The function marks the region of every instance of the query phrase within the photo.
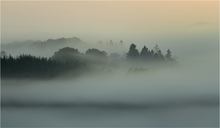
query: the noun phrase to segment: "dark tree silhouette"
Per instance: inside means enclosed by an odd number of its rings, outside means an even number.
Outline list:
[[[149,59],[152,60],[154,59],[154,53],[155,55],[153,48],[151,51],[150,49],[149,55]]]
[[[56,76],[57,74],[61,73],[62,70],[64,70],[65,66],[61,65],[61,64],[46,58],[36,57],[29,55],[20,55],[19,57],[15,58],[11,56],[1,58],[1,76],[4,77],[23,77],[27,78],[32,77],[42,77],[40,78]]]
[[[75,61],[75,62],[79,61],[80,51],[79,53],[78,49],[68,47],[64,47],[66,48],[63,48],[53,54],[55,55],[52,56],[52,60],[53,59],[57,61],[66,62]]]
[[[76,55],[80,54],[78,50],[78,49],[68,47],[64,47],[66,48],[63,48],[53,54],[56,56],[60,56],[65,55],[66,56],[71,55],[69,56]]]
[[[91,49],[89,49],[86,51],[86,55],[94,56],[99,57],[106,57],[107,55],[108,54],[104,51],[101,51],[97,49],[93,48]]]
[[[166,55],[165,56],[168,61],[173,61],[174,59],[172,57],[172,53],[171,55],[172,51],[171,53],[170,49],[168,49]]]
[[[160,51],[159,45],[156,44],[154,48],[153,49],[154,53],[153,56],[153,60],[158,61],[163,61],[164,59],[164,54],[163,56],[161,49]]]
[[[157,52],[158,56],[158,60],[163,61],[164,60],[164,56],[161,51],[162,50],[158,50],[158,54]]]
[[[53,77],[58,76],[61,74],[66,73],[72,71],[75,73],[81,69],[86,69],[86,67],[85,63],[78,61],[58,61],[53,58],[37,57],[29,55],[21,55],[15,58],[11,56],[6,57],[8,56],[1,57],[1,75],[4,79],[4,77],[27,78],[49,78]]]
[[[10,55],[6,55],[6,53],[2,51],[1,54],[1,76],[4,77],[22,77],[27,78],[32,77],[47,78],[54,77],[64,73],[71,72],[69,71],[76,73],[76,71],[86,71],[95,65],[98,65],[98,67],[104,67],[106,64],[107,53],[94,48],[92,49],[88,49],[85,54],[79,53],[78,49],[67,47],[65,47],[56,52],[55,52],[53,56],[49,58],[41,57],[37,57],[29,55],[21,55],[17,57],[13,57]],[[155,62],[162,62],[165,60],[168,62],[172,61],[176,62],[175,61],[172,57],[171,51],[168,48],[166,55],[164,56],[160,50],[158,45],[156,45],[155,49],[149,49],[145,46],[141,49],[140,56],[135,44],[131,44],[129,50],[127,54],[127,58],[131,59],[140,60],[146,60],[150,62],[152,61]],[[112,60],[120,59],[120,55],[116,54],[111,54],[110,57],[113,58]],[[89,57],[89,56],[93,56],[94,57]]]
[[[135,44],[131,44],[128,52],[127,55],[128,58],[134,59],[139,57],[139,53],[137,49],[136,50],[136,45]]]
[[[145,45],[142,49],[140,53],[140,56],[139,54],[135,44],[131,44],[130,47],[130,48],[127,54],[127,58],[131,58],[135,59],[133,58],[138,59],[139,57],[139,60],[143,60],[149,62],[154,61],[152,62],[158,61],[156,62],[161,62],[166,61],[164,60],[170,61],[174,60],[171,55],[171,52],[168,48],[167,54],[164,56],[162,52],[159,47],[159,45],[154,45],[156,46],[152,49],[148,49]]]
[[[148,48],[145,46],[144,46],[141,51],[140,56],[145,58],[148,57],[149,53]]]

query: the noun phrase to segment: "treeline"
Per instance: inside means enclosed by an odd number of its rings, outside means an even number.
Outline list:
[[[97,67],[101,67],[106,64],[108,56],[107,52],[96,49],[95,48],[89,49],[84,53],[79,53],[78,49],[67,47],[65,47],[56,52],[55,52],[53,56],[49,58],[41,57],[37,57],[29,55],[21,55],[17,57],[12,57],[11,55],[7,55],[3,50],[1,53],[1,77],[6,78],[15,77],[17,78],[22,77],[27,78],[31,77],[36,78],[51,78],[59,75],[65,73],[71,73],[71,75],[79,75],[79,73],[90,70],[92,64],[96,65]],[[126,56],[128,60],[142,60],[151,62],[152,61],[172,61],[174,60],[171,55],[171,51],[167,49],[167,54],[164,56],[158,46],[157,44],[153,51],[149,49],[145,46],[142,49],[140,53],[139,52],[136,48],[136,44],[131,44],[128,52]]]
[[[155,45],[154,49],[148,49],[145,45],[141,50],[141,52],[138,51],[138,49],[136,49],[136,45],[135,44],[131,44],[129,50],[127,54],[127,58],[133,60],[133,59],[138,60],[146,61],[150,62],[161,61],[175,61],[174,58],[172,58],[171,50],[169,49],[168,49],[166,54],[164,55],[163,55],[161,50],[160,49],[158,45]]]
[[[21,55],[17,57],[14,57],[10,55],[7,55],[5,51],[1,51],[1,77],[4,78],[52,78],[58,76],[62,74],[78,75],[83,72],[88,71],[89,71],[90,66],[88,65],[95,63],[95,64],[99,64],[100,67],[104,59],[105,60],[107,56],[107,54],[105,51],[101,51],[97,49],[88,49],[85,54],[80,53],[77,49],[68,47],[65,47],[56,52],[55,52],[53,56],[49,58],[43,57],[37,57],[30,55]]]
[[[21,55],[17,57],[7,56],[5,56],[1,57],[1,77],[4,78],[9,78],[13,77],[20,78],[20,77],[25,78],[51,78],[56,76],[62,73],[66,72],[70,70],[73,70],[81,66],[81,64],[79,63],[62,63],[58,61],[53,60],[52,58],[38,57],[33,56],[29,55]]]

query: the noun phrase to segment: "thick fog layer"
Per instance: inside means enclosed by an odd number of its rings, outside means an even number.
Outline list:
[[[218,1],[168,1],[164,0],[150,1],[136,1],[132,0],[126,1],[78,1],[46,0],[48,1],[30,2],[26,1],[20,2],[1,2],[1,16],[2,20],[1,29],[1,108],[1,127],[9,128],[18,127],[24,128],[49,127],[72,127],[76,128],[87,127],[101,128],[132,127],[136,128],[141,127],[155,128],[170,127],[177,128],[190,127],[217,128],[219,124],[219,39],[219,26]]]
[[[114,63],[118,64],[114,69],[106,72],[92,72],[88,71],[77,77],[62,76],[50,79],[42,79],[2,79],[1,84],[2,108],[2,125],[5,127],[23,126],[34,127],[54,126],[80,127],[115,126],[132,127],[142,126],[165,127],[173,126],[178,127],[182,126],[189,127],[207,127],[217,127],[218,123],[218,57],[218,45],[215,40],[211,40],[212,43],[192,43],[193,39],[191,42],[185,44],[168,46],[162,45],[161,48],[171,47],[177,63],[173,65],[145,65],[147,66],[139,65],[137,62],[131,63],[127,61],[120,63],[116,59]],[[135,66],[140,67],[144,66],[144,70],[132,72],[128,69]],[[104,48],[94,44],[89,46],[95,47]],[[139,49],[143,44],[138,44]],[[121,53],[124,53],[122,48]]]
[[[174,103],[195,103],[200,102],[205,104],[207,102],[215,103],[218,97],[218,79],[216,70],[212,71],[212,67],[207,68],[199,67],[192,67],[190,68],[180,68],[182,69],[175,68],[173,69],[169,68],[167,69],[153,70],[146,73],[141,73],[131,74],[120,71],[115,72],[98,76],[86,76],[82,78],[72,79],[59,79],[48,81],[10,80],[2,80],[2,97],[3,102],[6,101],[25,102],[29,102],[33,103],[36,102],[40,104],[55,102],[58,104],[63,102],[72,103],[77,102],[87,103],[85,102],[93,103],[91,102],[108,103],[131,103],[146,104],[157,103],[159,104],[164,103],[166,104],[170,102]]]
[[[178,56],[178,64],[174,66],[149,69],[143,72],[135,72],[131,73],[127,71],[129,68],[123,65],[118,67],[117,69],[107,73],[89,74],[74,78],[66,78],[64,77],[51,80],[21,80],[17,79],[7,80],[2,79],[2,93],[3,101],[10,102],[16,101],[17,102],[25,102],[27,101],[32,103],[37,102],[37,103],[64,102],[70,103],[75,102],[80,102],[87,103],[85,102],[116,103],[136,103],[140,104],[159,103],[167,103],[171,102],[175,103],[188,102],[207,102],[216,101],[218,94],[218,70],[217,51],[215,49],[210,49],[202,50],[198,53],[195,49],[195,53],[189,53],[186,48],[184,56]],[[214,48],[215,44],[210,44],[210,47]],[[204,45],[200,45],[200,49],[203,49]]]

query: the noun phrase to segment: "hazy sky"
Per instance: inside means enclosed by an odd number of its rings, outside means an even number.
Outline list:
[[[26,2],[28,1],[18,2],[13,1],[9,2],[1,2],[1,15],[2,43],[18,40],[22,40],[37,39],[42,40],[50,38],[69,37],[76,36],[85,39],[98,39],[103,40],[108,39],[123,39],[128,40],[145,39],[154,40],[159,38],[180,36],[189,36],[199,34],[215,33],[218,32],[218,1],[150,1],[145,1],[139,2],[133,1],[127,2],[129,1],[110,1],[106,2],[102,1],[64,1],[66,2],[58,1],[51,1],[43,2],[45,1]]]

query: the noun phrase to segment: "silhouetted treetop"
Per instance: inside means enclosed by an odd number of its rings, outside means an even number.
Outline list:
[[[140,56],[145,57],[147,57],[149,54],[148,48],[145,46],[144,46],[141,51]]]
[[[64,55],[71,54],[79,54],[79,53],[78,49],[67,47],[61,49],[57,52],[54,53],[56,54],[57,53],[62,54],[66,54]]]
[[[89,49],[85,53],[80,53],[77,49],[69,47],[65,47],[55,52],[53,56],[49,58],[41,57],[37,57],[29,55],[21,55],[17,57],[13,57],[10,55],[6,55],[7,52],[1,51],[1,73],[3,77],[51,77],[56,76],[62,73],[71,71],[75,72],[81,70],[87,71],[95,67],[95,70],[99,69],[105,68],[106,65],[110,66],[109,62],[116,62],[124,60],[119,54],[113,53],[108,56],[106,52],[99,50],[95,48]],[[169,48],[164,56],[158,45],[157,45],[152,49],[148,49],[145,45],[141,50],[140,54],[135,44],[131,44],[129,50],[127,54],[127,58],[132,61],[134,60],[145,63],[150,62],[157,62],[161,63],[166,62],[175,62],[175,60],[172,56],[172,52]],[[107,57],[111,57],[108,60]]]
[[[2,77],[13,77],[20,78],[18,77],[27,78],[48,78],[58,76],[61,74],[66,73],[70,71],[75,71],[82,70],[87,68],[85,64],[86,63],[84,63],[77,61],[65,61],[67,62],[59,61],[54,59],[42,57],[37,57],[29,55],[21,55],[17,57],[16,58],[11,56],[9,56],[1,57],[1,73]]]
[[[158,50],[158,54],[157,52],[158,56],[159,61],[160,60],[164,60],[164,56],[161,51],[162,50]]]
[[[101,51],[97,49],[93,48],[92,49],[88,49],[85,54],[87,55],[101,57],[106,57],[107,55],[108,54],[104,51]]]
[[[133,59],[138,57],[139,55],[139,53],[137,49],[136,50],[136,45],[135,44],[131,44],[128,52],[127,55],[128,58],[132,58]]]
[[[165,56],[168,61],[174,61],[174,59],[172,57],[172,53],[170,49],[168,49],[166,55]]]
[[[69,61],[78,61],[78,56],[80,55],[80,51],[79,53],[78,49],[68,47],[64,47],[66,48],[63,48],[53,54],[55,55],[51,56],[53,57],[51,58],[59,61],[64,61],[62,62],[66,61],[64,62]]]
[[[171,55],[171,52],[168,48],[167,54],[164,56],[162,52],[159,47],[159,45],[154,45],[156,46],[152,49],[149,49],[145,46],[142,48],[140,54],[139,54],[135,44],[131,44],[130,47],[129,52],[128,50],[127,57],[128,59],[133,58],[146,61],[162,61],[167,60],[169,61],[174,60]]]

